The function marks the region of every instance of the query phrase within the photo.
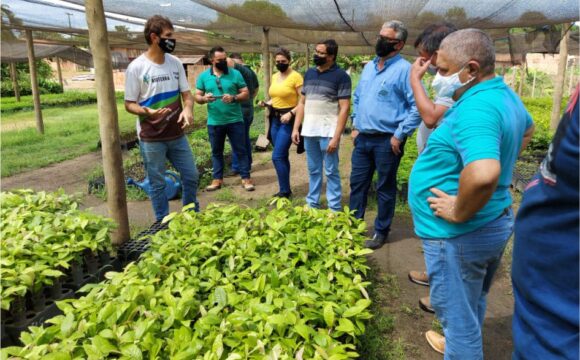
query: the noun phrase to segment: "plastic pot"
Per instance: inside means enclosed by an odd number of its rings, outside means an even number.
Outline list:
[[[84,253],[84,259],[87,270],[88,273],[92,275],[96,274],[98,270],[98,261],[97,257],[93,252],[89,250],[85,250]]]

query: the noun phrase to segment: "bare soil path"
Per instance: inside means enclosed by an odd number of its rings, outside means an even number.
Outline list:
[[[412,284],[407,278],[408,270],[424,270],[424,264],[420,241],[414,236],[412,222],[408,214],[398,214],[394,221],[389,243],[369,256],[370,261],[378,276],[390,279],[389,283],[396,288],[396,296],[389,296],[390,302],[380,306],[395,318],[394,335],[403,345],[405,359],[442,359],[442,356],[431,350],[425,341],[424,333],[433,327],[434,316],[419,309],[418,298],[428,295],[428,288]],[[61,187],[68,193],[82,192],[86,194],[87,188],[87,176],[101,160],[101,153],[93,153],[44,168],[2,179],[1,185],[3,190],[19,188],[53,191]],[[484,350],[486,359],[499,360],[510,359],[512,346],[511,335],[511,318],[513,310],[513,300],[509,275],[504,267],[498,275],[489,297],[484,333]],[[256,192],[246,192],[241,187],[239,178],[225,178],[225,188],[215,192],[200,191],[199,200],[203,209],[211,202],[234,202],[250,206],[263,205],[278,189],[276,174],[271,162],[271,152],[255,153],[252,175],[256,185]],[[294,146],[291,150],[291,183],[295,199],[303,199],[308,189],[308,177],[305,154],[297,155]],[[155,220],[149,201],[133,201],[128,204],[131,225],[144,229]],[[348,177],[350,173],[350,154],[352,150],[352,142],[349,137],[345,137],[342,142],[340,152],[343,183],[344,204],[348,204]],[[87,194],[84,198],[84,206],[99,214],[107,215],[106,203],[93,196]],[[171,211],[179,211],[180,201],[172,201],[170,205]],[[376,212],[368,211],[366,221],[371,225]],[[386,354],[384,358],[393,358]]]

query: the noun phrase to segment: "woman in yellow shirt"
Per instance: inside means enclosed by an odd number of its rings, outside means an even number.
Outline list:
[[[292,194],[290,187],[290,173],[289,150],[292,143],[291,136],[294,124],[294,120],[298,104],[303,83],[303,78],[299,73],[290,68],[291,55],[287,49],[279,48],[275,54],[276,68],[280,71],[273,75],[269,93],[271,98],[270,119],[270,138],[273,144],[274,148],[272,155],[272,161],[277,173],[279,185],[279,192],[273,196],[280,197],[290,198]]]

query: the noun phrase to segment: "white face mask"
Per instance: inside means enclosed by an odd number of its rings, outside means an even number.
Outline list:
[[[466,67],[464,66],[457,72],[451,75],[447,76],[443,76],[438,73],[436,74],[432,84],[433,89],[435,90],[438,97],[444,97],[451,98],[454,94],[456,90],[468,84],[476,78],[474,77],[464,83],[463,84],[459,78],[459,73]]]

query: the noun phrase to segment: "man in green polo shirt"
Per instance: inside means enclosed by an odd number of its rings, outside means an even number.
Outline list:
[[[239,170],[242,180],[242,187],[248,191],[253,191],[255,188],[250,177],[249,164],[244,138],[245,131],[242,112],[240,103],[250,98],[248,88],[239,71],[227,66],[227,55],[223,47],[217,46],[210,50],[209,55],[212,67],[201,74],[197,79],[195,100],[199,104],[208,104],[208,132],[212,151],[213,181],[205,190],[212,191],[222,188],[223,182],[224,160],[223,154],[226,135],[229,139],[234,153],[238,157]]]

